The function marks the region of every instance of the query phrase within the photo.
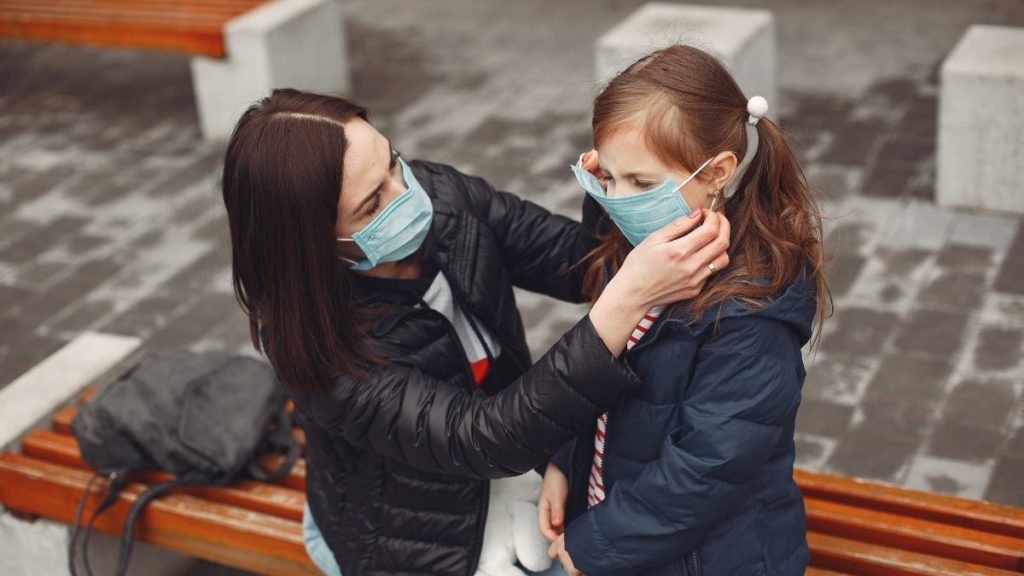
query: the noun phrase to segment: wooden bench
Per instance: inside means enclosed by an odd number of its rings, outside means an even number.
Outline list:
[[[268,94],[272,88],[289,87],[327,93],[345,93],[350,85],[339,0],[0,0],[0,38],[176,51],[192,55],[192,74],[201,128],[206,139],[225,140],[240,115],[253,101]],[[334,66],[322,66],[323,59],[331,59]]]
[[[918,576],[933,575],[1004,575],[1024,573],[1024,511],[1011,507],[916,491],[825,474],[797,471],[796,479],[805,497],[812,562],[811,575],[841,574]],[[180,490],[154,502],[142,517],[138,538],[182,553],[263,574],[316,574],[303,549],[300,521],[304,502],[305,464],[301,460],[289,475],[275,485],[243,480],[229,487]],[[21,453],[0,453],[0,503],[22,514],[70,523],[78,497],[92,474],[82,461],[69,427],[78,407],[72,405],[58,410],[49,429],[39,427],[23,438]],[[100,530],[118,534],[128,506],[144,485],[164,481],[166,473],[139,474],[118,503],[96,526]],[[272,467],[277,458],[268,458],[264,465]],[[301,431],[295,430],[298,441],[304,441]]]
[[[38,41],[55,41],[96,45],[169,50],[220,58],[226,55],[223,30],[227,22],[268,0],[0,0],[0,37],[5,37]]]
[[[807,574],[823,576],[837,574],[915,576],[1007,575],[1024,573],[1024,510],[1009,507],[799,470],[794,474],[805,500],[812,565]],[[119,336],[85,333],[0,392],[0,449],[0,505],[0,552],[18,554],[18,549],[2,550],[11,525],[24,530],[35,517],[63,523],[71,522],[80,496],[93,473],[82,460],[70,427],[80,404],[97,392],[96,384],[117,376],[112,366],[128,367],[138,340]],[[227,487],[182,488],[152,502],[141,517],[136,537],[158,547],[262,574],[317,574],[303,547],[301,521],[305,498],[305,461],[301,458],[288,475],[274,484],[243,480]],[[150,472],[136,474],[117,502],[96,524],[97,531],[119,535],[129,506],[145,486],[167,480],[167,473]],[[22,530],[17,535],[36,548],[38,531]],[[267,456],[262,463],[267,469],[275,469],[281,457]],[[66,530],[51,530],[50,535],[66,545]],[[86,514],[98,503],[101,486],[96,486]],[[300,428],[292,432],[303,448],[306,440]],[[0,573],[5,560],[0,553]],[[59,541],[50,548],[61,550]]]

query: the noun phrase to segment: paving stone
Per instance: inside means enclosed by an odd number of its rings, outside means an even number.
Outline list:
[[[875,395],[867,395],[853,416],[853,428],[871,428],[890,437],[905,440],[919,442],[926,439],[936,419],[937,409],[940,398],[930,402],[899,395]]]
[[[835,403],[812,398],[805,398],[801,403],[797,418],[797,430],[803,433],[834,438],[840,437],[847,431],[854,410],[852,406]]]
[[[974,426],[947,422],[943,422],[936,425],[931,434],[930,442],[926,452],[930,455],[956,460],[983,463],[996,456],[1003,442],[1003,437],[1000,431]]]
[[[30,291],[14,286],[9,286],[0,284],[0,312],[7,310],[16,305],[30,295]]]
[[[868,427],[857,427],[840,439],[827,463],[826,469],[836,473],[864,479],[871,479],[899,483],[911,464],[918,445],[916,441],[890,437],[876,429]]]
[[[822,471],[835,448],[836,443],[835,439],[809,435],[798,431],[794,438],[796,454],[795,463],[800,468],[813,471]]]
[[[979,369],[984,370],[1002,371],[1014,368],[1020,364],[1024,358],[1024,330],[983,327],[980,333],[977,344],[974,350],[974,366]]]
[[[906,195],[915,173],[915,168],[911,165],[884,165],[876,164],[866,173],[861,190],[864,195],[874,197],[889,197],[898,198]]]
[[[985,276],[975,271],[966,270],[942,271],[919,292],[919,302],[931,309],[948,309],[954,311],[969,311],[980,308],[987,286]]]
[[[15,341],[9,342],[0,354],[0,387],[1,389],[67,343],[67,340],[48,336],[41,336],[25,331],[20,331],[14,336],[18,337]]]
[[[874,355],[880,353],[885,345],[887,338],[893,331],[898,324],[898,319],[888,312],[879,312],[871,309],[856,307],[849,307],[838,311],[830,321],[834,326],[834,330],[826,337],[822,339],[821,348],[823,352],[840,352],[858,355]]]
[[[903,352],[914,352],[949,359],[959,350],[965,331],[969,315],[964,311],[948,311],[932,309],[917,309],[902,326],[894,342],[894,347]]]
[[[867,358],[857,355],[838,353],[827,354],[823,352],[806,365],[808,371],[803,390],[804,398],[814,398],[841,404],[854,405],[859,403],[879,364],[878,358]]]
[[[941,399],[951,372],[951,365],[943,359],[930,356],[911,355],[900,352],[886,354],[865,393],[865,400],[884,403],[896,398],[926,406],[933,405]]]
[[[846,296],[866,263],[867,259],[854,254],[840,254],[826,266],[826,273],[829,287],[833,298],[838,299]]]
[[[1024,484],[1021,480],[1024,476],[1024,459],[1010,458],[1004,458],[996,463],[985,497],[986,500],[1018,507],[1024,506]]]
[[[987,212],[974,213],[961,210],[955,216],[949,239],[950,244],[987,248],[998,254],[1004,254],[1013,242],[1020,224],[1020,217]]]
[[[991,478],[992,472],[992,464],[979,464],[926,456],[917,456],[914,460],[907,475],[905,485],[910,488],[953,495],[964,498],[977,499],[983,498]]]
[[[947,398],[942,417],[943,422],[955,423],[989,429],[1001,433],[1006,427],[1013,410],[1019,398],[1012,381],[998,378],[985,379],[971,378],[957,383]]]
[[[882,144],[882,125],[877,122],[866,121],[853,123],[847,126],[841,126],[837,129],[832,143],[819,160],[823,162],[850,165],[865,165]]]
[[[963,245],[950,242],[937,254],[936,265],[943,268],[955,270],[979,272],[985,272],[993,266],[993,250],[989,247],[981,246]]]
[[[986,294],[980,313],[983,322],[987,325],[1019,327],[1024,328],[1024,295],[1005,294],[991,291]]]

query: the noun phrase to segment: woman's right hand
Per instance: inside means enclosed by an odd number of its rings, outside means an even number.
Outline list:
[[[568,480],[564,473],[554,464],[549,463],[545,471],[537,508],[540,529],[545,538],[550,542],[555,541],[564,531],[565,507],[569,492]]]
[[[617,281],[626,286],[625,292],[642,301],[648,306],[665,305],[696,297],[711,275],[726,268],[729,263],[730,224],[723,214],[704,209],[694,212],[688,217],[680,218],[651,234],[628,255],[619,271],[612,280],[609,287]]]
[[[589,316],[599,336],[613,355],[617,357],[621,354],[633,329],[651,307],[691,299],[698,295],[711,274],[725,268],[729,263],[728,253],[730,229],[727,219],[718,213],[703,209],[678,219],[651,234],[627,256],[621,268],[611,280],[591,309]]]

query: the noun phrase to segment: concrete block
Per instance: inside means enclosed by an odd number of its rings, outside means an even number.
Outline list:
[[[776,35],[773,14],[767,10],[660,3],[647,3],[598,39],[595,48],[595,79],[600,84],[604,84],[639,58],[656,50],[676,44],[690,45],[705,50],[719,58],[731,72],[746,96],[761,95],[769,101],[769,117],[778,118],[771,112],[780,110],[776,86]]]
[[[971,25],[942,65],[938,125],[938,168],[937,201],[941,204],[1003,211],[1024,214],[1024,28],[980,25]]]
[[[140,338],[92,332],[85,332],[21,376],[0,391],[0,450],[10,449],[26,432],[76,394],[110,370],[136,350],[141,342]]]
[[[240,115],[256,100],[268,95],[274,88],[294,88],[313,92],[342,95],[350,91],[351,84],[340,0],[275,0],[250,11],[229,22],[225,28],[227,59],[196,57],[191,62],[199,119],[203,134],[207,139],[216,141],[228,138]]]

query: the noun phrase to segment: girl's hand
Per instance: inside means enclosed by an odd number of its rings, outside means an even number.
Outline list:
[[[549,557],[559,560],[567,573],[571,576],[583,576],[583,574],[576,569],[572,560],[565,547],[565,537],[563,533],[549,548]]]
[[[564,473],[554,464],[549,463],[545,471],[537,509],[540,529],[545,538],[550,542],[555,541],[564,531],[565,506],[569,492],[568,480]]]
[[[620,290],[622,295],[639,300],[649,307],[691,299],[698,295],[711,274],[726,268],[729,263],[728,249],[730,236],[730,224],[722,214],[702,209],[684,218],[680,218],[650,235],[627,256],[622,267],[606,288]]]

